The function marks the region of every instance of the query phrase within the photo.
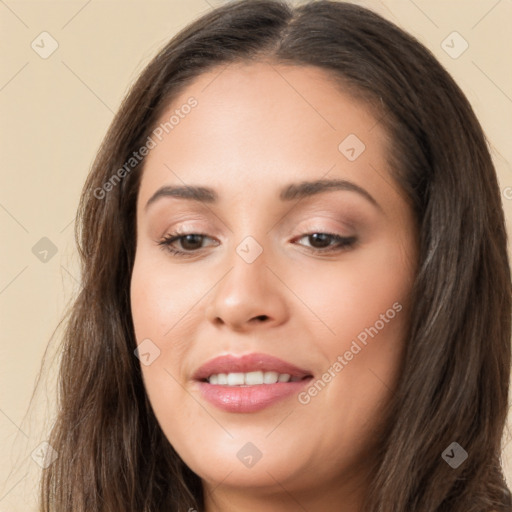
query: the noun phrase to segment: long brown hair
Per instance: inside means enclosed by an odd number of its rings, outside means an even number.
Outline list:
[[[506,420],[511,359],[511,285],[504,217],[495,170],[480,126],[466,97],[433,55],[414,38],[376,14],[364,8],[342,2],[316,1],[293,7],[284,2],[266,0],[232,1],[206,14],[182,30],[150,62],[131,89],[110,126],[81,194],[75,234],[81,261],[81,289],[70,310],[63,343],[59,382],[59,412],[49,442],[60,456],[42,475],[41,512],[144,512],[204,510],[201,479],[188,468],[165,437],[148,402],[135,349],[129,294],[136,243],[135,216],[136,200],[144,159],[114,183],[113,176],[146,141],[161,114],[192,79],[218,65],[259,60],[301,66],[316,66],[328,71],[343,89],[364,100],[378,115],[392,142],[390,165],[396,181],[412,202],[419,226],[420,260],[414,286],[410,329],[400,379],[389,407],[390,419],[381,438],[378,460],[364,510],[368,512],[456,512],[511,511],[512,504],[500,463],[501,443]],[[468,459],[455,470],[441,456],[454,441],[468,453]]]

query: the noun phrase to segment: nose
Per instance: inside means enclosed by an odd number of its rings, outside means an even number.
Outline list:
[[[235,254],[232,267],[210,293],[210,301],[206,308],[206,318],[217,327],[223,326],[241,332],[264,327],[276,326],[285,322],[288,316],[285,293],[286,288],[278,278],[275,271],[270,271],[266,264],[262,253],[253,263],[248,263]]]

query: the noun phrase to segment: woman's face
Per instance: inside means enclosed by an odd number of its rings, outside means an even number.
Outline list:
[[[349,502],[347,489],[360,483],[376,449],[373,441],[396,382],[405,342],[410,293],[416,265],[416,229],[411,210],[391,176],[388,160],[388,141],[382,126],[364,105],[338,89],[322,69],[252,63],[232,65],[203,74],[174,101],[151,136],[137,203],[137,249],[131,284],[131,309],[146,390],[161,428],[184,462],[203,479],[211,500],[221,503],[229,493],[248,503],[252,496],[276,496],[303,504],[321,495],[333,506],[343,497]]]

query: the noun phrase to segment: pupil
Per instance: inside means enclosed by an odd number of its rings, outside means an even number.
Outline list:
[[[311,245],[315,246],[313,247],[318,247],[317,243],[319,240],[320,244],[319,247],[323,247],[327,245],[328,245],[329,239],[329,235],[328,235],[324,233],[316,233],[312,235],[309,236],[311,237],[313,242]],[[321,242],[327,242],[327,244],[323,243]]]
[[[190,235],[186,235],[182,242],[183,247],[187,250],[187,243],[188,245],[190,241],[192,245],[192,247],[188,247],[188,249],[194,249],[198,247],[194,247],[194,241],[200,245],[200,244],[202,237],[201,235],[189,234]]]

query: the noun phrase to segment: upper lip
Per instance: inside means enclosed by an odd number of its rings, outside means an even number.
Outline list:
[[[216,357],[208,361],[195,371],[193,378],[196,380],[202,380],[206,379],[212,375],[224,373],[245,373],[255,371],[274,371],[281,374],[288,374],[292,377],[296,377],[300,378],[312,376],[310,372],[273,356],[261,353],[252,353],[238,357],[231,355],[224,355]]]

